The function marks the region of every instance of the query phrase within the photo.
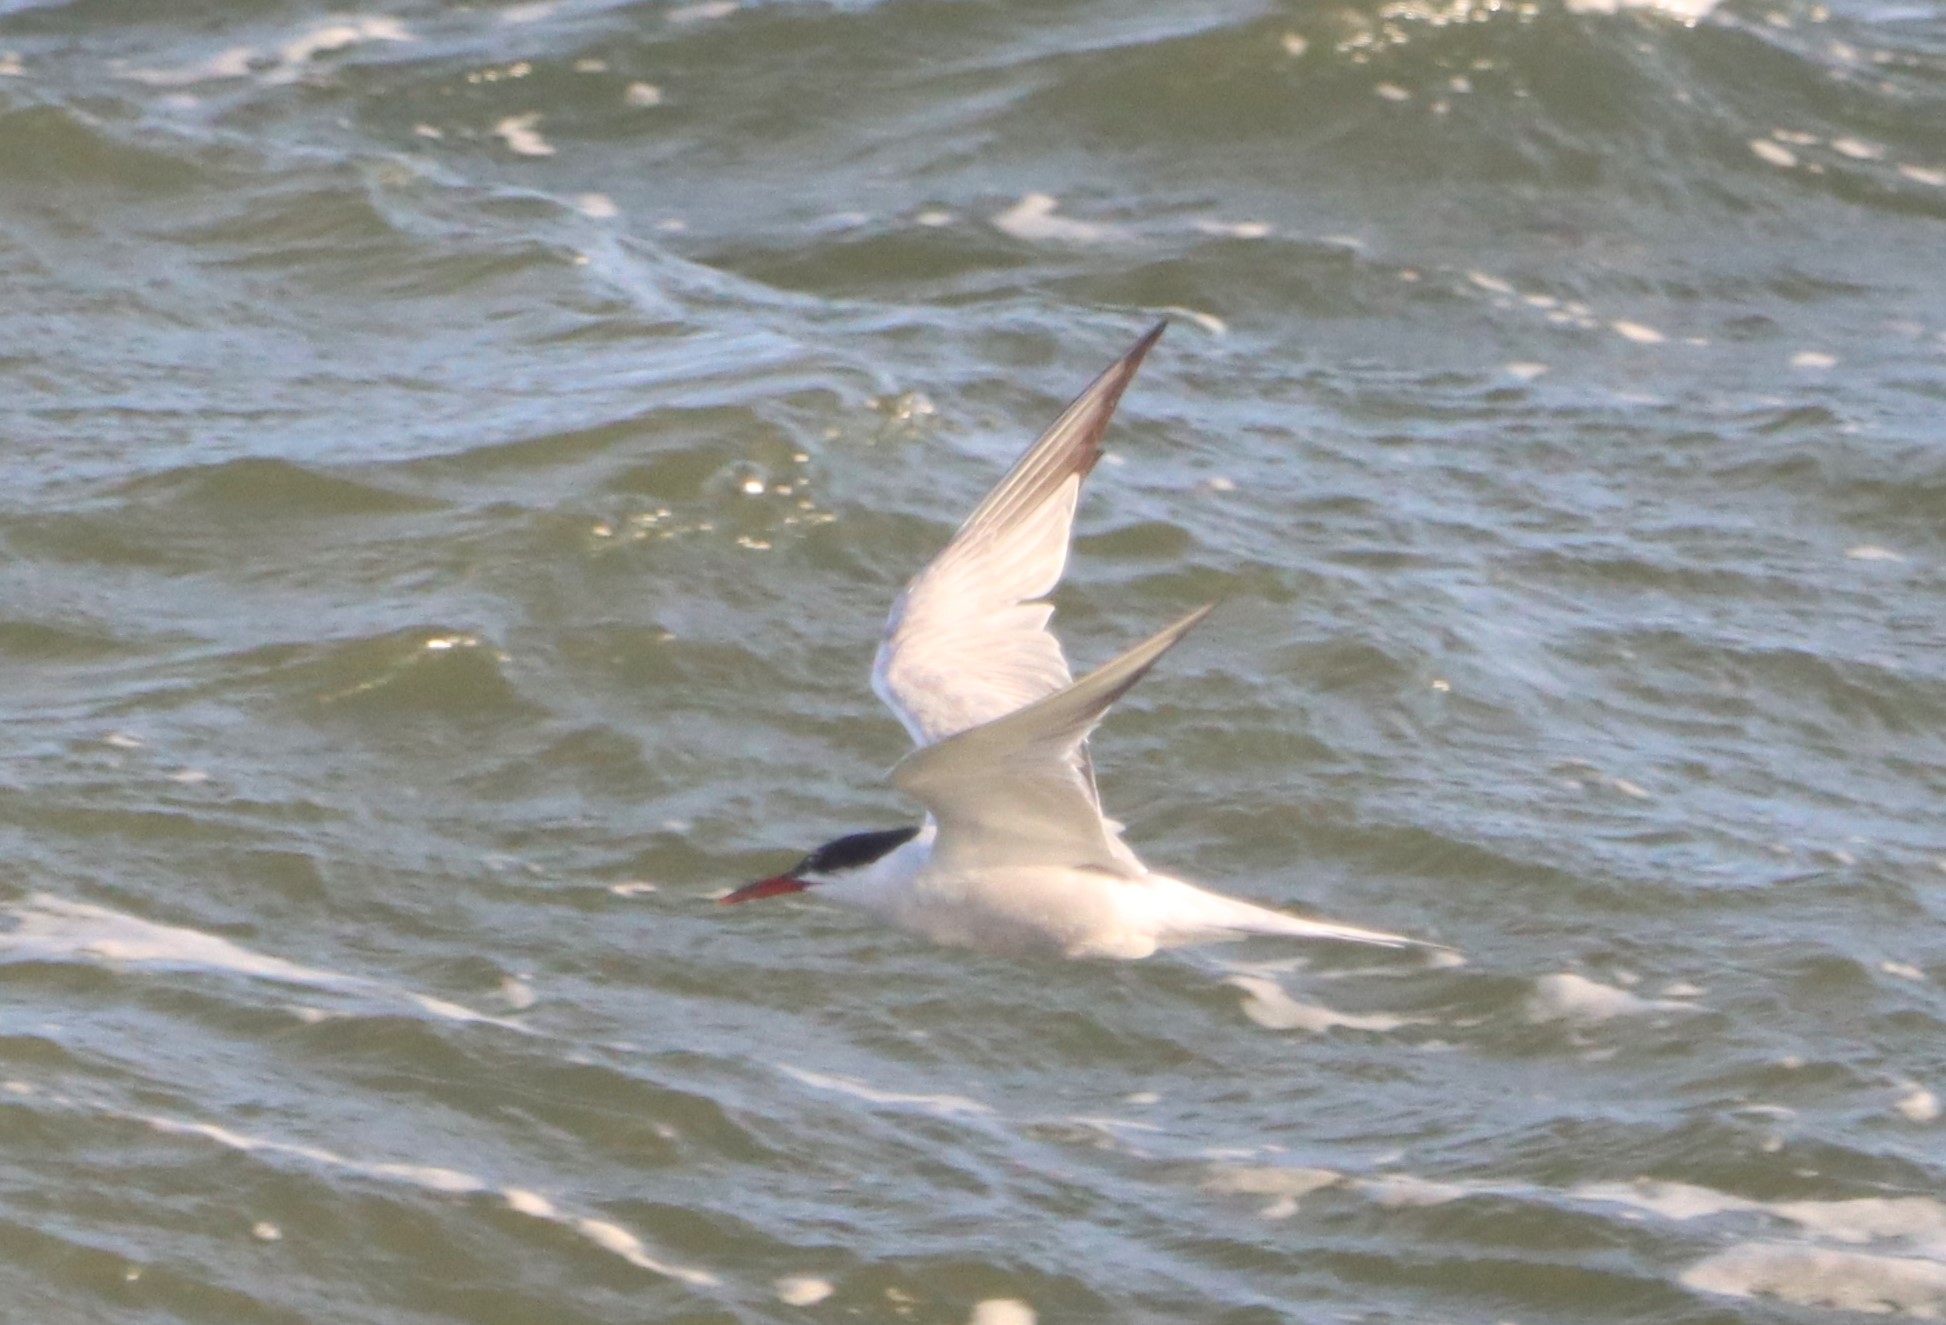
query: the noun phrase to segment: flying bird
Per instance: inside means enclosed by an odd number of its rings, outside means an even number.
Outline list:
[[[967,518],[942,552],[911,580],[894,604],[872,671],[873,688],[904,725],[917,746],[893,768],[890,781],[927,811],[923,824],[847,835],[821,845],[784,873],[746,885],[718,899],[725,905],[808,890],[939,942],[1014,955],[1140,959],[1162,948],[1264,935],[1400,946],[1416,942],[1399,935],[1289,915],[1195,886],[1145,867],[1102,811],[1086,743],[1111,706],[1213,610],[1202,606],[1077,681],[1049,624],[1054,608],[1046,600],[1063,576],[1081,483],[1101,458],[1101,441],[1122,394],[1167,325],[1159,322],[1076,399]]]

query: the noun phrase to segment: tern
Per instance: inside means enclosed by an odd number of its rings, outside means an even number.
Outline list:
[[[1417,942],[1399,935],[1283,914],[1145,868],[1102,811],[1086,743],[1107,710],[1213,610],[1202,606],[1077,681],[1049,624],[1054,608],[1046,600],[1063,576],[1080,486],[1102,456],[1101,441],[1123,392],[1167,326],[1160,322],[1077,397],[969,516],[942,552],[910,581],[893,606],[872,672],[872,687],[905,726],[917,747],[893,768],[890,781],[926,809],[922,825],[844,835],[815,849],[787,872],[743,886],[718,899],[728,904],[809,890],[941,943],[1012,955],[1139,959],[1167,947],[1264,935],[1400,946]]]

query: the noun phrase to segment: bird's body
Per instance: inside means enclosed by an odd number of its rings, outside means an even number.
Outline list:
[[[1076,682],[1047,623],[1054,609],[1044,601],[1061,579],[1082,480],[1100,457],[1100,440],[1120,396],[1164,328],[1157,326],[1089,387],[1027,452],[896,601],[873,668],[873,687],[899,717],[918,745],[893,771],[892,781],[928,810],[922,827],[853,834],[822,846],[786,873],[741,888],[720,900],[738,902],[806,888],[940,943],[1010,954],[1135,959],[1171,946],[1263,935],[1404,945],[1403,936],[1290,916],[1149,871],[1121,839],[1120,826],[1103,817],[1087,751],[1087,736],[1109,708],[1211,610],[1199,609]]]
[[[1343,939],[1393,946],[1408,941],[1392,935],[1298,918],[1203,889],[1152,870],[1120,875],[1088,867],[1033,865],[960,868],[934,860],[934,828],[930,828],[866,867],[831,877],[817,886],[818,894],[939,943],[1013,956],[1140,959],[1164,948],[1257,935]]]

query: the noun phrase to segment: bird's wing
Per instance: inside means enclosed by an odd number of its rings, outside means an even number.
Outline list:
[[[1058,641],[1047,627],[1054,608],[1042,600],[1057,586],[1067,560],[1072,521],[1082,481],[1101,457],[1100,440],[1126,387],[1167,324],[1159,323],[1086,389],[1033,445],[967,519],[946,548],[912,580],[894,604],[873,668],[873,686],[921,748],[1011,713],[1067,686],[1073,678]],[[1093,801],[1093,783],[1082,745],[1069,754]]]
[[[1099,869],[1130,877],[1143,871],[1100,814],[1091,784],[1076,757],[1094,727],[1121,696],[1213,609],[1204,606],[1072,684],[1015,711],[911,752],[893,769],[892,783],[922,803],[939,825],[933,859],[945,866],[1061,865]]]

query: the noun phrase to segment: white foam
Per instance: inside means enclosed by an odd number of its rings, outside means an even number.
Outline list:
[[[828,1281],[810,1276],[792,1276],[776,1280],[773,1287],[779,1300],[787,1305],[800,1307],[813,1305],[831,1296],[835,1291],[835,1286]]]
[[[1799,1201],[1771,1203],[1767,1208],[1813,1233],[1843,1243],[1864,1243],[1882,1239],[1900,1239],[1932,1258],[1946,1260],[1946,1206],[1931,1197],[1911,1196],[1887,1198],[1861,1198],[1831,1201]]]
[[[1772,1243],[1745,1242],[1712,1255],[1683,1272],[1681,1282],[1692,1289],[1745,1298],[1767,1297],[1791,1304],[1875,1314],[1899,1314],[1922,1320],[1936,1320],[1946,1313],[1946,1264],[1926,1260]]]
[[[286,81],[297,76],[291,67],[308,61],[320,54],[343,49],[369,41],[406,42],[414,39],[399,20],[386,16],[358,16],[317,26],[284,44],[278,52],[283,68],[274,72],[267,81]]]
[[[1436,1206],[1481,1193],[1533,1195],[1533,1189],[1519,1185],[1429,1179],[1399,1172],[1368,1178],[1354,1178],[1331,1169],[1269,1166],[1217,1166],[1203,1184],[1204,1190],[1217,1193],[1265,1196],[1273,1199],[1259,1212],[1264,1218],[1281,1219],[1296,1213],[1303,1198],[1320,1190],[1336,1189],[1354,1192],[1384,1209],[1422,1208]]]
[[[1211,335],[1218,336],[1227,335],[1229,329],[1227,323],[1216,315],[1179,305],[1164,306],[1158,311],[1179,317],[1190,322]]]
[[[696,1268],[667,1262],[651,1256],[639,1238],[621,1226],[610,1221],[574,1216],[562,1212],[554,1202],[540,1193],[525,1188],[507,1187],[500,1192],[509,1209],[530,1217],[544,1220],[574,1230],[598,1246],[641,1268],[662,1276],[701,1287],[715,1286],[721,1281],[714,1275]]]
[[[487,1190],[484,1180],[457,1170],[436,1166],[389,1162],[360,1166],[362,1171],[372,1176],[404,1181],[431,1191],[454,1194],[472,1194]],[[339,1161],[348,1165],[351,1161]]]
[[[1699,1261],[1681,1275],[1681,1282],[1692,1289],[1743,1297],[1768,1297],[1794,1304],[1882,1314],[1897,1313],[1924,1320],[1946,1319],[1946,1204],[1930,1196],[1764,1202],[1688,1183],[1640,1179],[1629,1182],[1586,1184],[1567,1190],[1567,1198],[1625,1206],[1638,1221],[1645,1215],[1681,1222],[1728,1216],[1762,1216],[1792,1222],[1808,1237],[1806,1243],[1740,1242]],[[1261,1212],[1267,1218],[1287,1218],[1310,1193],[1330,1189],[1351,1190],[1386,1208],[1433,1206],[1481,1193],[1548,1198],[1546,1190],[1518,1184],[1430,1180],[1403,1173],[1356,1179],[1330,1169],[1218,1164],[1203,1182],[1204,1191],[1272,1198]],[[1867,1244],[1894,1244],[1863,1251],[1854,1249]]]
[[[1070,1115],[1067,1121],[1077,1125],[1087,1127],[1112,1135],[1119,1130],[1126,1130],[1153,1133],[1165,1133],[1167,1129],[1157,1125],[1135,1120],[1122,1119],[1100,1115]]]
[[[1234,222],[1211,219],[1199,219],[1193,223],[1197,232],[1217,237],[1245,239],[1258,239],[1267,237],[1273,229],[1268,223],[1257,221]]]
[[[1273,1198],[1260,1211],[1261,1216],[1268,1219],[1286,1219],[1298,1212],[1301,1200],[1313,1192],[1341,1185],[1345,1176],[1329,1169],[1266,1166],[1217,1166],[1203,1183],[1204,1189],[1214,1193],[1263,1196]]]
[[[1928,1124],[1938,1120],[1942,1113],[1940,1098],[1933,1092],[1913,1082],[1894,1104],[1894,1108],[1899,1114],[1915,1124]]]
[[[1315,1191],[1341,1183],[1344,1179],[1343,1173],[1328,1169],[1272,1166],[1268,1167],[1218,1167],[1204,1183],[1205,1190],[1222,1193],[1301,1197]]]
[[[520,155],[547,156],[555,154],[556,148],[544,138],[537,127],[542,118],[541,112],[529,112],[524,114],[506,117],[497,122],[492,132],[503,140],[510,151]]]
[[[1354,1188],[1382,1207],[1392,1209],[1436,1206],[1456,1200],[1472,1193],[1477,1187],[1464,1184],[1426,1179],[1407,1174],[1395,1174],[1357,1182]]]
[[[1661,1011],[1692,1009],[1692,1005],[1675,1001],[1645,999],[1624,989],[1604,984],[1576,974],[1564,972],[1541,977],[1535,981],[1535,990],[1525,1004],[1525,1018],[1532,1023],[1567,1022],[1586,1024]]]
[[[1716,6],[1717,0],[1567,0],[1566,9],[1572,14],[1615,14],[1625,10],[1646,10],[1662,14],[1688,24],[1694,24],[1710,14]]]
[[[919,1094],[884,1091],[849,1078],[812,1072],[786,1064],[778,1064],[779,1069],[796,1080],[815,1088],[843,1094],[871,1103],[915,1108],[941,1116],[990,1114],[994,1111],[989,1106],[962,1096],[939,1094]]]
[[[1030,1305],[1020,1299],[985,1299],[976,1304],[969,1319],[968,1325],[1036,1325],[1037,1315]]]
[[[377,981],[306,966],[255,952],[227,939],[184,927],[161,925],[100,906],[36,892],[0,910],[15,921],[13,930],[0,933],[0,961],[94,961],[119,966],[226,973],[336,993],[401,999],[440,1019],[486,1023],[520,1031],[525,1028],[442,999],[389,987]]]
[[[1659,331],[1646,325],[1626,320],[1615,320],[1610,323],[1611,328],[1618,334],[1633,342],[1643,344],[1660,344],[1667,338]]]
[[[526,1030],[517,1023],[479,1013],[458,1003],[411,991],[397,991],[399,996],[420,1009],[440,1019],[489,1024],[509,1029]],[[368,981],[355,981],[356,984],[374,992],[384,991],[384,986]]]
[[[371,41],[407,42],[415,39],[400,20],[385,15],[343,17],[314,26],[274,48],[245,46],[228,48],[195,65],[166,69],[128,69],[121,76],[154,87],[182,87],[204,82],[257,76],[264,84],[290,83],[304,75],[304,67],[317,56]]]
[[[1023,197],[1013,206],[991,218],[995,227],[1018,239],[1034,242],[1092,243],[1116,236],[1114,227],[1055,216],[1059,203],[1052,195],[1032,193]]]
[[[227,49],[196,65],[167,69],[140,68],[123,71],[122,77],[154,87],[180,87],[206,81],[248,77],[259,54],[255,47],[244,46]]]
[[[1583,1185],[1568,1192],[1571,1197],[1625,1205],[1680,1222],[1730,1213],[1763,1213],[1790,1221],[1814,1237],[1845,1244],[1861,1244],[1890,1239],[1903,1242],[1908,1249],[1935,1260],[1946,1261],[1946,1205],[1929,1196],[1764,1202],[1690,1184],[1641,1179],[1631,1182]]]
[[[1689,1184],[1641,1180],[1630,1183],[1595,1184],[1573,1189],[1570,1196],[1621,1204],[1680,1221],[1724,1215],[1761,1213],[1790,1220],[1815,1239],[1853,1245],[1889,1240],[1904,1243],[1899,1255],[1778,1242],[1742,1242],[1707,1257],[1681,1274],[1681,1283],[1693,1289],[1746,1298],[1766,1297],[1791,1304],[1935,1320],[1946,1314],[1946,1206],[1931,1197],[1866,1198],[1830,1201],[1761,1202]]]
[[[90,959],[115,964],[158,966],[231,972],[285,983],[335,990],[357,986],[357,979],[255,953],[227,939],[185,928],[157,924],[95,905],[37,892],[7,908],[17,924],[11,932],[0,933],[0,960],[61,960]]]
[[[590,1218],[581,1218],[566,1221],[594,1243],[642,1269],[697,1286],[713,1286],[721,1282],[717,1277],[707,1272],[662,1261],[650,1256],[640,1239],[619,1225],[612,1222]]]
[[[509,1187],[503,1190],[502,1194],[509,1208],[519,1213],[538,1218],[557,1219],[559,1212],[550,1200],[538,1193],[526,1189]]]
[[[1867,561],[1904,562],[1905,558],[1900,554],[1890,549],[1876,545],[1860,545],[1848,549],[1844,555],[1849,559]]]
[[[401,1163],[358,1161],[320,1147],[294,1144],[245,1135],[217,1124],[178,1120],[154,1115],[133,1115],[139,1121],[164,1134],[199,1137],[240,1152],[282,1155],[376,1179],[403,1182],[436,1192],[468,1194],[486,1190],[486,1183],[472,1175],[442,1167]]]
[[[1336,1027],[1382,1032],[1390,1031],[1409,1023],[1408,1019],[1386,1014],[1351,1014],[1338,1012],[1321,1005],[1300,1003],[1283,990],[1273,979],[1250,975],[1232,975],[1223,981],[1246,992],[1241,1009],[1254,1023],[1272,1030],[1300,1030],[1318,1034]]]
[[[1684,1221],[1735,1211],[1740,1212],[1761,1209],[1761,1203],[1691,1184],[1643,1180],[1631,1182],[1587,1184],[1571,1189],[1569,1195],[1578,1199],[1625,1205],[1677,1221]]]

